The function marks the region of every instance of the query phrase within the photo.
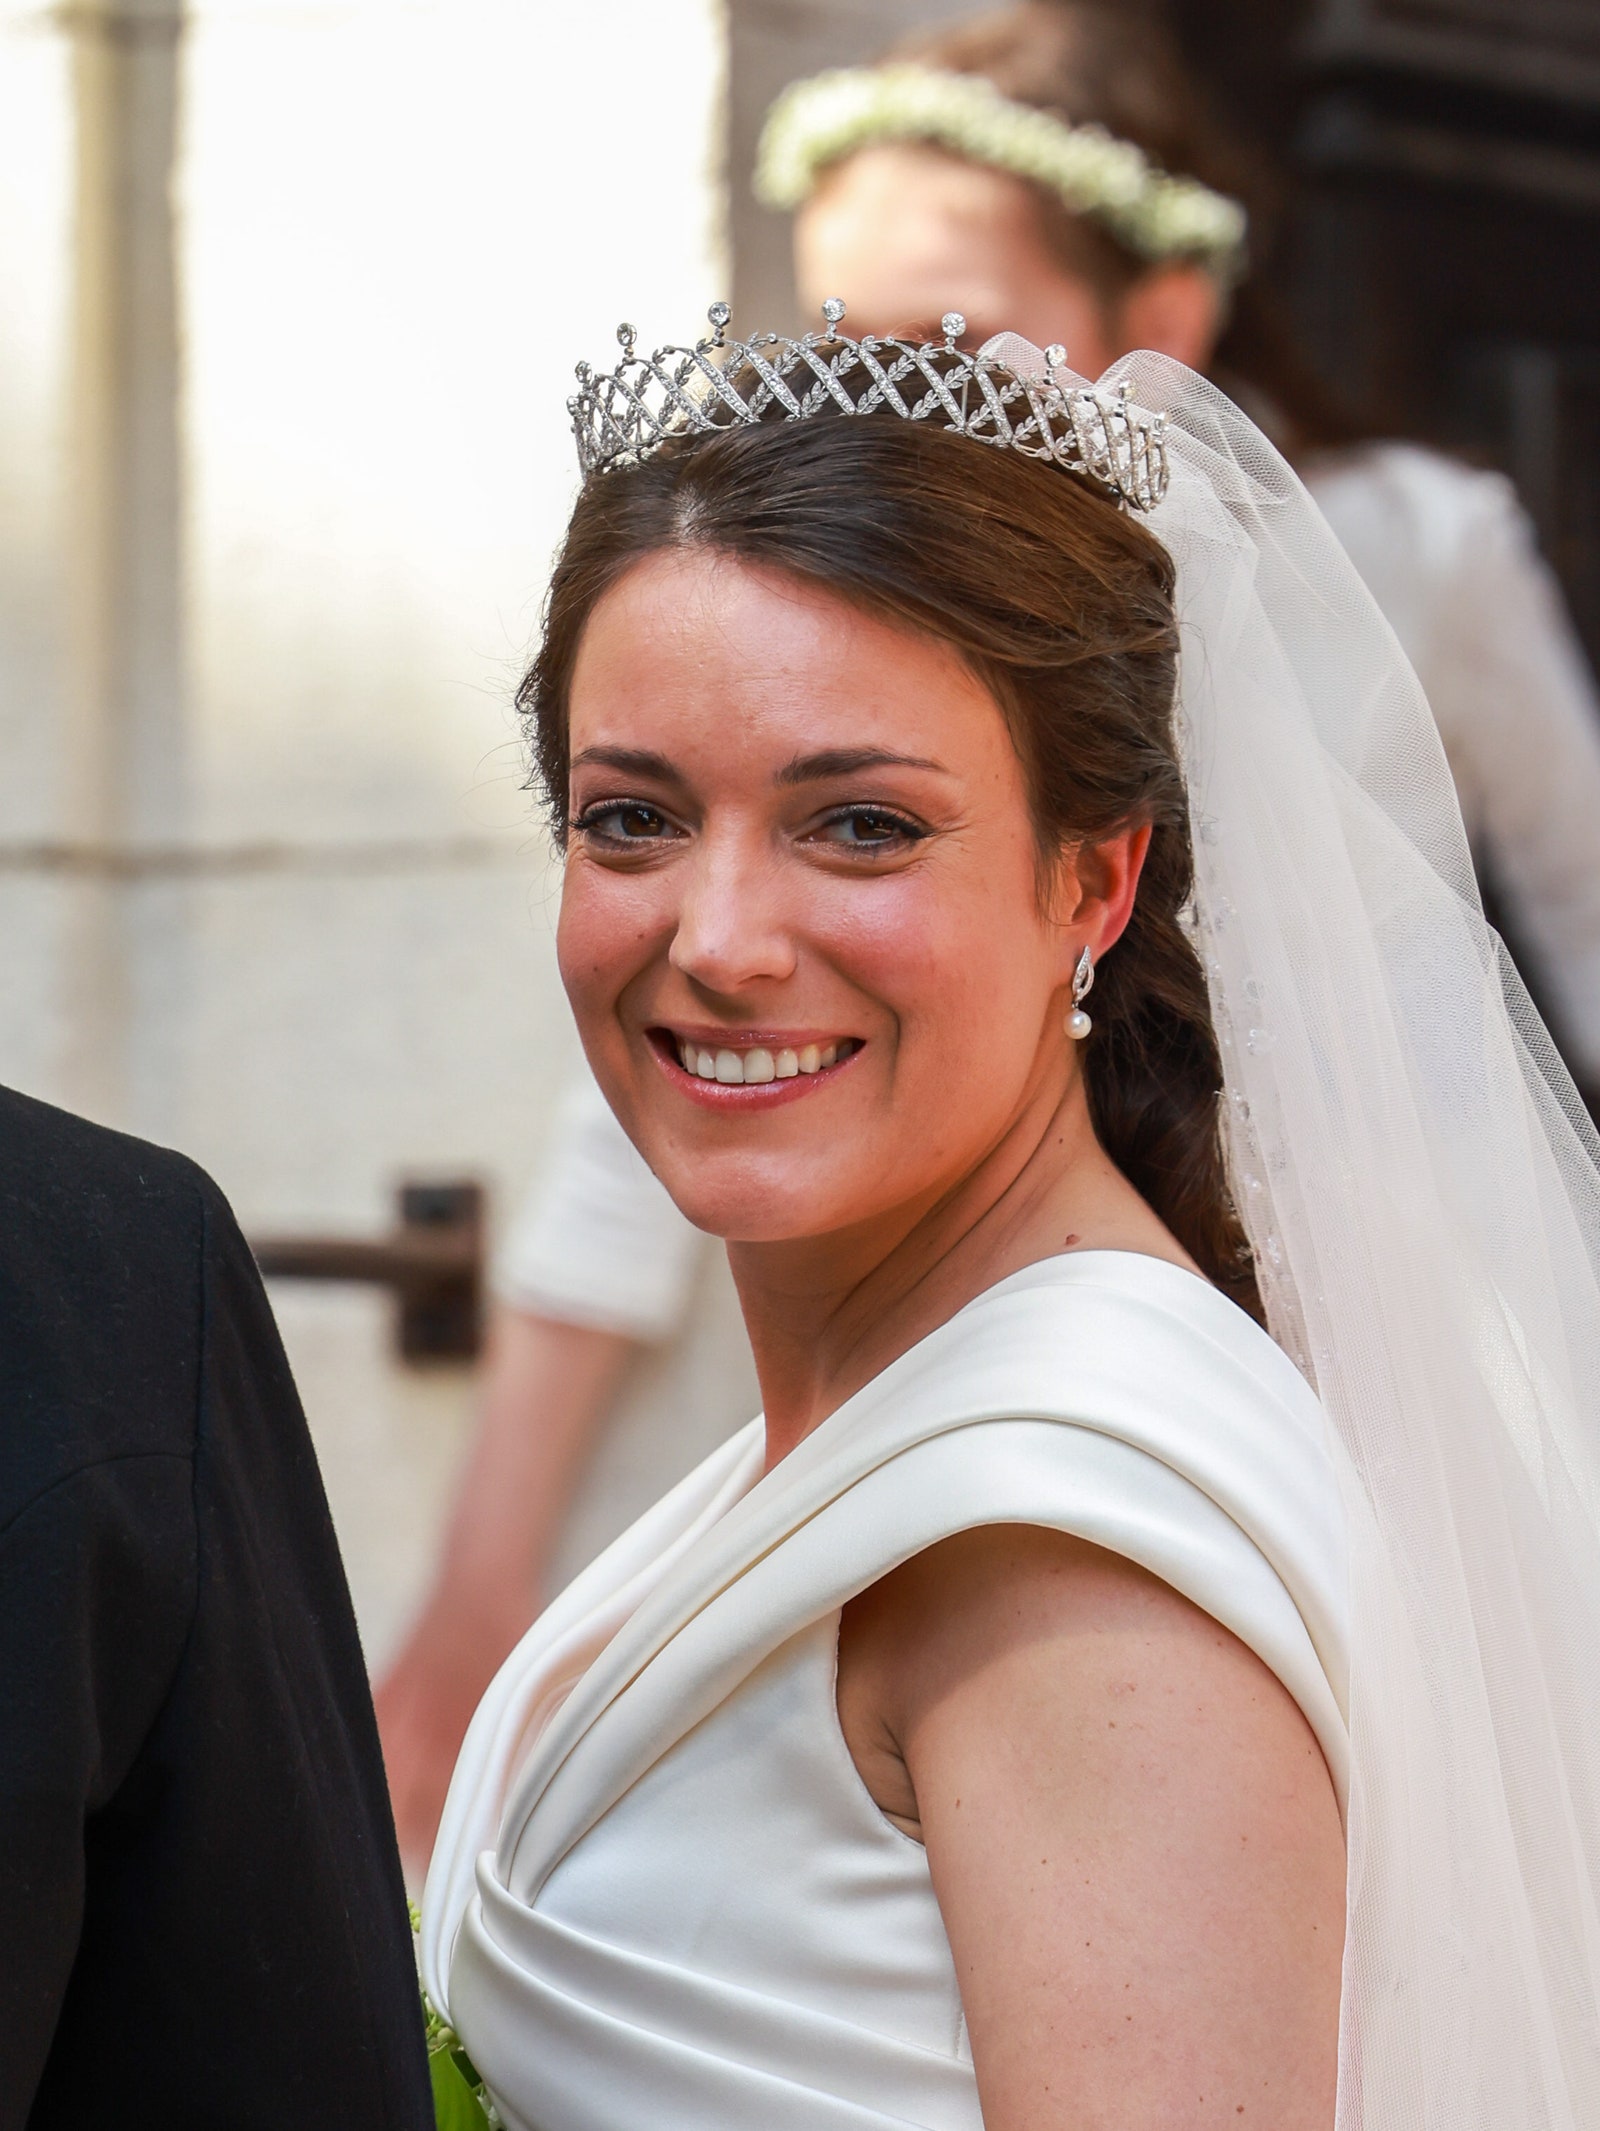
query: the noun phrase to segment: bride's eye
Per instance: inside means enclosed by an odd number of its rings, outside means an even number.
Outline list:
[[[824,818],[809,834],[811,839],[846,849],[858,850],[902,848],[923,839],[927,832],[917,823],[886,808],[868,805],[852,805],[837,809]]]
[[[573,823],[574,830],[593,844],[613,848],[645,846],[662,841],[672,834],[673,825],[662,811],[646,802],[626,801],[599,802],[581,811]]]

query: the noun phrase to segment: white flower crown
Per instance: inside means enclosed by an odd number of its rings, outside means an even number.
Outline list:
[[[822,168],[865,147],[892,141],[923,141],[1047,188],[1073,212],[1093,217],[1137,254],[1152,261],[1191,258],[1230,286],[1244,272],[1248,217],[1240,203],[1190,178],[1169,176],[1137,147],[1092,124],[1072,125],[1046,111],[1011,100],[983,76],[946,72],[912,64],[832,70],[793,84],[771,105],[759,144],[754,184],[757,198],[774,209],[793,210],[810,197]]]

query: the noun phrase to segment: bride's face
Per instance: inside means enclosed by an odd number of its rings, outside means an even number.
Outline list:
[[[1044,898],[1021,768],[997,704],[948,647],[886,624],[801,581],[704,555],[671,553],[637,564],[598,605],[583,636],[570,694],[571,826],[559,930],[559,962],[590,1061],[624,1126],[683,1211],[703,1230],[751,1242],[821,1235],[935,1202],[980,1163],[1029,1103],[1058,1100],[1075,1068],[1061,1022],[1078,950],[1102,942],[1069,860]]]

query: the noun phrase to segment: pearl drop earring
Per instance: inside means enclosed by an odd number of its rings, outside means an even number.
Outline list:
[[[1090,1016],[1082,1007],[1081,1002],[1093,986],[1095,973],[1093,959],[1089,949],[1084,947],[1075,969],[1072,982],[1072,995],[1073,1007],[1065,1022],[1065,1031],[1073,1041],[1082,1041],[1090,1032],[1093,1024]]]

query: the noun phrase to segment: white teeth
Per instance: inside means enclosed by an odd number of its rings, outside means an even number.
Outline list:
[[[699,1078],[727,1085],[759,1085],[823,1071],[859,1047],[853,1040],[806,1045],[797,1052],[786,1047],[775,1052],[759,1046],[742,1053],[727,1047],[714,1051],[699,1047],[685,1039],[677,1039],[677,1050],[684,1069]]]

